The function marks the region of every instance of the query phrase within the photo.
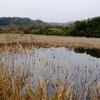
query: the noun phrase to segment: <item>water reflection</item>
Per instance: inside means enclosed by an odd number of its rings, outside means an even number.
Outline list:
[[[58,82],[58,85],[59,87],[61,82],[62,84],[62,80],[65,78],[68,85],[69,86],[74,80],[75,84],[75,92],[77,96],[83,98],[85,95],[85,91],[87,91],[89,93],[97,93],[96,88],[95,88],[98,82],[100,82],[100,59],[86,54],[84,50],[80,50],[81,53],[75,53],[79,51],[76,49],[68,49],[64,47],[59,47],[61,48],[43,48],[31,50],[27,53],[23,51],[22,53],[18,52],[15,53],[11,52],[8,55],[8,62],[7,66],[13,67],[14,66],[21,66],[21,69],[25,71],[25,70],[30,69],[30,72],[34,74],[36,79],[41,78],[41,79],[45,78],[46,82],[50,83],[52,80],[54,83]],[[3,55],[1,59],[0,64],[2,64],[7,60],[6,57],[6,53],[3,53]],[[54,90],[54,89],[51,83],[47,89],[48,89],[51,96]],[[31,78],[33,85],[33,89],[36,86],[34,77],[31,77]],[[93,81],[90,83],[90,87],[85,88],[90,79]],[[42,80],[37,84],[41,86],[41,84]],[[95,53],[97,51],[94,51],[94,55]]]
[[[73,50],[77,53],[87,53],[85,54],[90,55],[94,57],[100,58],[100,50],[96,49],[87,49],[77,48],[79,49],[75,49]]]

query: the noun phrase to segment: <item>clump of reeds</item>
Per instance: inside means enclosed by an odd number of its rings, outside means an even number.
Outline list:
[[[22,30],[20,34],[21,37],[24,36],[24,32]]]
[[[63,72],[63,76],[61,80],[58,80],[58,78],[54,73],[53,75],[52,69],[53,71],[52,63],[48,56],[47,55],[46,60],[41,56],[40,58],[46,67],[45,70],[41,70],[40,66],[36,61],[35,64],[38,68],[37,73],[37,77],[35,72],[34,74],[31,69],[29,67],[24,69],[20,68],[22,67],[18,65],[14,66],[11,67],[7,65],[8,63],[8,58],[9,52],[10,52],[8,47],[5,47],[4,51],[2,52],[6,52],[7,56],[5,62],[5,63],[0,62],[0,100],[79,100],[79,97],[77,97],[77,93],[75,91],[75,83],[73,78],[72,81],[69,85],[68,82],[66,80],[66,68],[67,68],[65,64],[63,62],[62,68]],[[98,92],[98,94],[96,94],[92,93],[88,95],[91,99],[99,100],[100,98],[100,94],[99,96],[100,90],[100,83],[98,83],[96,88]],[[18,47],[20,52],[25,52],[28,58],[30,58],[29,49],[27,48],[21,47],[23,46],[18,43],[17,42],[17,47]],[[53,88],[54,89],[50,96],[48,90],[48,89],[48,87],[50,84]],[[92,77],[87,84],[86,87],[87,89],[91,84]],[[49,82],[46,76],[44,76],[46,73],[47,72],[50,79]],[[0,56],[0,60],[2,57],[2,53]],[[34,86],[35,84],[35,88],[33,88],[33,84]],[[87,94],[87,92],[86,95],[85,100],[87,96]],[[16,61],[16,60],[17,59],[13,60]],[[41,72],[42,71],[44,72]],[[34,81],[34,84],[33,83]]]
[[[31,81],[27,82],[28,77],[34,77],[36,76],[31,76],[29,72],[27,71],[25,72],[20,69],[20,67],[17,67],[15,71],[13,68],[9,70],[9,69],[5,67],[5,63],[0,69],[0,100],[63,100],[68,99],[73,100],[72,98],[75,98],[73,93],[74,92],[70,92],[71,87],[73,87],[73,84],[71,84],[71,86],[68,90],[64,81],[61,86],[56,86],[58,85],[57,84],[59,85],[59,83],[53,83],[54,82],[50,83],[55,87],[55,90],[52,96],[53,97],[48,98],[47,93],[47,87],[49,83],[47,84],[45,80],[46,79],[42,77],[36,78],[35,77],[35,81],[37,86],[36,85],[36,90],[33,90],[32,87]],[[40,83],[40,87],[39,85]],[[77,99],[73,99],[75,100]]]

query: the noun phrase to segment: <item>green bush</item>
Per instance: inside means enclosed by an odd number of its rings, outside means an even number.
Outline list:
[[[47,30],[47,34],[50,35],[62,35],[62,31],[63,30],[54,28],[50,28]]]
[[[40,29],[32,29],[31,32],[33,34],[39,34],[40,33]]]
[[[26,34],[29,34],[31,32],[27,29],[25,29],[22,31]]]

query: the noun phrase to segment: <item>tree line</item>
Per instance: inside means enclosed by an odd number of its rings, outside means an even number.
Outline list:
[[[18,28],[18,30],[20,29],[22,31],[26,34],[33,34],[54,35],[70,36],[79,36],[84,37],[82,36],[89,37],[95,37],[99,38],[100,36],[100,17],[93,17],[95,18],[90,18],[86,20],[77,21],[73,23],[69,24],[66,26],[50,25],[52,24],[44,22],[41,20],[35,20],[35,21],[28,18],[10,18],[11,22],[9,20],[9,18],[5,20],[4,19],[6,18],[0,18],[0,26],[6,25],[8,26],[10,25],[6,23],[12,23],[16,24],[16,27],[14,28],[13,27],[13,31],[15,29]],[[4,28],[0,27],[0,32],[2,33],[4,30]],[[12,26],[11,29],[9,27],[8,30],[9,28],[11,32],[12,31]],[[18,25],[20,27],[17,27]]]
[[[68,26],[58,26],[56,25],[54,26],[47,24],[40,25],[31,27],[31,28],[26,29],[22,30],[25,32],[24,33],[28,34],[32,33],[30,34],[37,34],[52,35],[56,35],[71,36],[79,36],[84,37],[82,36],[87,37],[98,37],[99,39],[100,35],[100,17],[94,17],[96,18],[91,18],[90,20],[90,18],[86,20],[78,21],[75,22],[75,23],[67,25]]]

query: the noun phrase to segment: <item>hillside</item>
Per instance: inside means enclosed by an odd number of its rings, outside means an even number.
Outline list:
[[[0,20],[0,26],[6,26],[10,25],[23,26],[32,24],[36,25],[45,23],[41,20],[31,20],[30,18],[26,18],[14,17],[1,17]]]
[[[11,25],[22,26],[34,24],[34,25],[38,25],[43,24],[48,22],[45,22],[41,20],[37,19],[38,20],[33,20],[29,18],[13,17],[0,17],[0,26],[7,26]],[[73,21],[69,21],[71,22],[62,23],[54,22],[47,23],[49,24],[55,26],[55,25],[60,26],[66,26],[70,24],[73,24],[75,22]]]

